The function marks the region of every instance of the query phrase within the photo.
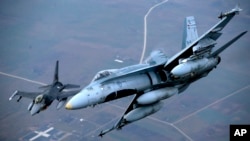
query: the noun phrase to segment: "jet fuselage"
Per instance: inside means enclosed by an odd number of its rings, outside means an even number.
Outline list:
[[[152,52],[149,58],[145,60],[145,64],[140,64],[119,69],[107,70],[100,71],[94,78],[89,85],[84,88],[69,100],[65,107],[67,109],[79,109],[99,104],[131,95],[135,95],[134,96],[124,113],[115,125],[108,129],[100,132],[99,137],[115,129],[119,129],[128,124],[141,119],[154,113],[161,109],[163,104],[162,100],[166,99],[176,94],[182,93],[192,83],[209,74],[220,62],[219,54],[244,35],[248,31],[244,31],[215,51],[211,50],[216,46],[216,40],[222,35],[221,31],[233,17],[242,10],[238,7],[237,7],[221,16],[221,20],[201,36],[199,38],[197,31],[194,17],[187,17],[184,25],[185,29],[184,32],[183,49],[177,54],[170,58],[160,51]]]
[[[69,101],[66,106],[67,109],[78,109],[85,108],[89,106],[92,106],[131,95],[138,94],[142,96],[148,93],[156,93],[159,89],[161,94],[157,95],[152,100],[152,97],[146,98],[147,96],[143,98],[139,97],[137,102],[140,104],[151,104],[156,102],[170,97],[185,90],[189,84],[195,81],[208,74],[218,63],[218,58],[212,58],[208,59],[203,57],[202,59],[192,60],[181,64],[175,67],[172,71],[172,76],[168,75],[164,70],[155,70],[148,72],[136,74],[127,75],[120,77],[116,79],[110,75],[95,81],[92,81],[89,85],[84,88]],[[117,69],[114,73],[127,68]],[[148,65],[142,64],[138,64],[145,67]],[[150,101],[152,102],[145,102]]]

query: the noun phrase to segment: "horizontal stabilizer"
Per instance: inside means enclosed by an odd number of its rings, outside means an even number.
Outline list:
[[[53,85],[46,85],[44,86],[40,86],[39,89],[48,89]]]
[[[217,50],[210,55],[210,57],[214,57],[217,56],[228,47],[236,41],[245,34],[248,32],[246,31],[243,32],[228,42]]]
[[[63,100],[67,100],[65,99],[71,96],[73,96],[80,92],[80,90],[67,90],[62,92],[61,93],[61,94],[57,96],[57,100],[60,100],[58,101]]]
[[[70,89],[75,88],[79,88],[81,86],[74,84],[66,84],[65,86],[64,84],[64,89]]]

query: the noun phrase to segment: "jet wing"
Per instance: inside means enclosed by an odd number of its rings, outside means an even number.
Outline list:
[[[133,99],[128,107],[122,116],[118,121],[112,128],[105,130],[101,131],[99,135],[101,137],[107,133],[115,129],[118,129],[116,130],[120,129],[127,124],[129,124],[129,123],[125,121],[124,116],[131,111],[136,108],[137,108],[136,99],[141,95],[137,94],[135,95],[134,95]]]
[[[81,91],[79,90],[72,90],[70,91],[63,91],[59,93],[61,94],[57,96],[57,99],[62,99],[67,98],[71,96],[73,96],[79,92]]]
[[[41,94],[41,92],[26,92],[18,91],[16,90],[9,99],[10,100],[11,100],[16,96],[20,96],[18,100],[18,101],[23,97],[30,98],[31,99],[35,99],[37,96]]]
[[[150,65],[146,65],[141,68],[138,69],[138,68],[128,72],[124,73],[119,73],[109,77],[109,78],[103,80],[101,83],[105,83],[105,82],[125,76],[130,75],[143,73],[151,71],[155,71],[160,70],[164,68],[166,71],[170,72],[173,68],[179,64],[179,59],[183,58],[187,58],[194,54],[192,48],[198,44],[198,43],[203,41],[203,42],[214,45],[213,43],[220,37],[222,33],[220,32],[229,22],[233,17],[241,11],[241,10],[238,6],[230,11],[220,15],[219,17],[221,20],[205,33],[188,46],[168,60],[166,59],[165,58],[166,62],[154,63],[156,64]]]
[[[187,58],[194,54],[192,48],[197,45],[197,44],[203,40],[204,41],[209,41],[210,44],[213,44],[210,42],[214,41],[213,42],[217,40],[221,35],[220,31],[226,26],[233,17],[241,11],[241,10],[238,6],[230,11],[223,14],[220,14],[222,15],[218,17],[222,19],[221,20],[204,34],[188,46],[171,58],[169,60],[164,66],[167,71],[171,71],[173,68],[179,64],[179,59],[183,58]]]

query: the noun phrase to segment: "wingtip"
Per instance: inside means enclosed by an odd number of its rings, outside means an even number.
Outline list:
[[[11,96],[9,99],[10,102],[12,100],[15,95],[16,97],[16,95],[18,91],[16,90]]]
[[[222,11],[221,14],[217,17],[220,19],[224,19],[222,18],[229,16],[227,15],[238,14],[244,9],[242,9],[238,6],[240,5],[238,4],[234,7],[236,8],[234,8],[229,11],[224,13]]]
[[[238,36],[242,36],[248,32],[247,30],[243,32]]]
[[[98,136],[102,138],[104,134],[103,135],[103,131],[101,131]]]
[[[233,10],[238,11],[239,12],[243,10],[243,9],[240,8],[240,4],[238,2]]]

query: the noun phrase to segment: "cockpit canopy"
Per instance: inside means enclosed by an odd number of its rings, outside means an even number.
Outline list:
[[[42,95],[38,95],[35,99],[35,104],[40,103],[41,103],[41,102],[43,99],[43,95],[41,94]]]
[[[94,77],[92,81],[92,82],[109,76],[112,74],[117,70],[115,69],[110,69],[108,70],[103,70],[98,72]]]

